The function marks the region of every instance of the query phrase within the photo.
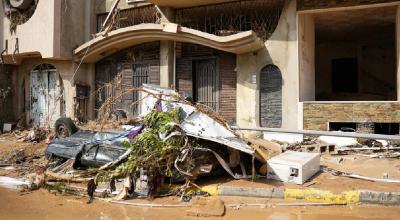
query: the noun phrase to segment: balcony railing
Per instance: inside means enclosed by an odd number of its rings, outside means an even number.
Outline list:
[[[161,14],[154,5],[146,6],[117,11],[118,12],[114,21],[112,30],[114,30],[135,25],[146,23],[154,23],[159,24],[161,19]],[[103,24],[108,14],[99,14],[97,17],[97,32],[100,32]]]
[[[257,35],[265,40],[271,36],[277,26],[283,7],[284,0],[252,0],[250,1],[241,1],[226,3],[208,5],[189,8],[177,9],[176,14],[176,22],[182,26],[220,36],[225,36],[251,30],[257,33]]]

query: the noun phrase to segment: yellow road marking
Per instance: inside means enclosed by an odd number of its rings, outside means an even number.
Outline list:
[[[337,194],[327,191],[312,189],[286,189],[284,194],[284,198],[290,200],[299,200],[317,202],[343,203],[355,203],[360,201],[360,192],[358,191],[348,191]]]

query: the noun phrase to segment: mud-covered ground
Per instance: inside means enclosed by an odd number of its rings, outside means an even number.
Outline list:
[[[399,219],[400,208],[396,207],[366,206],[346,206],[342,207],[338,206],[324,207],[287,207],[265,208],[226,208],[224,217],[195,217],[186,215],[188,208],[140,208],[117,204],[112,204],[96,200],[93,204],[86,204],[86,199],[74,196],[54,195],[44,190],[39,190],[25,194],[0,188],[0,219],[29,220],[55,219],[59,220],[68,219],[100,219],[104,220],[109,219],[168,219],[224,219],[237,220],[241,219],[284,220],[317,220],[321,219],[326,220],[359,220],[382,219],[395,220]],[[227,204],[246,203],[263,203],[265,204],[277,202],[272,200],[248,198],[226,197],[221,199]]]
[[[152,208],[148,207],[142,208],[104,202],[97,200],[91,205],[86,204],[87,199],[81,197],[61,195],[55,195],[45,190],[41,190],[25,193],[0,188],[0,219],[98,219],[199,219],[187,215],[186,208]],[[368,206],[355,206],[307,207],[245,208],[236,209],[227,207],[224,217],[206,218],[209,219],[322,219],[326,220],[335,219],[399,219],[400,208],[396,207]],[[275,181],[260,179],[254,182],[245,180],[233,180],[227,177],[222,177],[205,181],[199,181],[199,184],[206,184],[215,183],[247,187],[271,187],[312,188],[328,190],[334,192],[339,192],[357,189],[365,189],[377,191],[383,191],[400,192],[400,184],[379,183],[334,176],[320,172],[308,182],[302,186]],[[358,155],[340,156],[322,155],[320,164],[342,171],[378,178],[386,174],[390,178],[400,179],[400,159],[373,159]],[[0,176],[22,177],[32,171],[35,165],[41,166],[46,164],[46,159],[42,156],[47,144],[43,143],[16,142],[11,135],[0,135],[0,159],[19,151],[23,151],[25,160],[19,166],[15,166],[11,169],[0,168]],[[224,204],[266,204],[281,203],[282,201],[254,198],[223,197]],[[178,202],[175,197],[157,201],[167,204],[174,204]],[[141,200],[145,203],[150,201]]]

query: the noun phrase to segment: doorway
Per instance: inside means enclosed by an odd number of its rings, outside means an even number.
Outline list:
[[[193,79],[193,97],[195,102],[209,107],[215,111],[218,111],[219,107],[219,76],[217,68],[217,63],[215,57],[210,59],[194,60],[193,63],[194,68]]]
[[[30,119],[29,124],[34,127],[52,127],[57,119],[61,116],[61,105],[63,98],[62,93],[62,89],[58,89],[59,85],[59,76],[56,69],[53,65],[49,64],[41,64],[31,71],[30,76]]]

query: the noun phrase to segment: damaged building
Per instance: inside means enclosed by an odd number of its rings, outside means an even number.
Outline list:
[[[96,118],[98,108],[110,97],[122,94],[123,98],[111,106],[115,110],[122,110],[129,116],[136,116],[139,110],[137,103],[139,97],[137,92],[125,93],[128,88],[139,87],[144,84],[154,84],[175,89],[183,96],[219,112],[229,124],[243,126],[319,130],[339,130],[344,127],[367,133],[399,134],[400,110],[400,2],[392,0],[375,1],[371,0],[344,1],[332,0],[249,0],[245,1],[213,0],[182,1],[178,0],[121,0],[114,11],[114,0],[1,0],[0,44],[2,65],[0,73],[0,124],[6,122],[22,122],[28,126],[52,126],[58,117],[70,117],[83,122]]]

